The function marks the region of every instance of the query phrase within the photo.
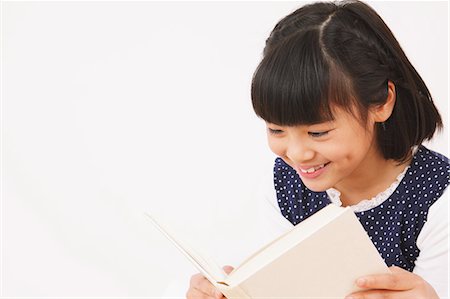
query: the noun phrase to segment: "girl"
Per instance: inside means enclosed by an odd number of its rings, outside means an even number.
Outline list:
[[[425,84],[407,58],[391,31],[373,9],[358,0],[338,3],[316,3],[302,7],[280,21],[267,39],[263,59],[254,74],[251,93],[254,111],[267,123],[269,146],[279,158],[275,160],[272,203],[279,213],[294,226],[328,204],[351,206],[392,273],[388,275],[376,275],[359,278],[355,283],[365,290],[349,294],[348,298],[431,298],[447,297],[448,282],[447,271],[448,245],[448,200],[444,193],[449,183],[449,159],[422,146],[423,140],[429,140],[443,124]],[[186,298],[223,298],[205,278],[198,274],[192,277]]]

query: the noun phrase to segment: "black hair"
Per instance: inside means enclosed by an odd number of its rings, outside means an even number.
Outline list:
[[[253,76],[251,91],[252,103],[256,114],[267,122],[284,126],[311,124],[333,120],[332,107],[339,107],[355,115],[355,108],[359,119],[363,124],[367,123],[368,109],[385,103],[388,95],[388,81],[395,84],[396,100],[392,114],[386,122],[376,125],[376,139],[384,158],[403,162],[410,158],[412,147],[432,138],[436,129],[442,129],[442,121],[426,85],[406,56],[393,34],[378,14],[368,5],[359,1],[342,1],[340,2],[319,2],[303,6],[279,21],[266,41],[262,59]]]

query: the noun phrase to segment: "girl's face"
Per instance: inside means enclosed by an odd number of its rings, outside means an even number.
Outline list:
[[[316,192],[323,191],[335,186],[339,183],[350,182],[354,178],[360,180],[364,173],[377,171],[373,169],[367,169],[367,162],[372,159],[382,159],[381,155],[377,149],[374,134],[374,122],[369,112],[368,125],[365,129],[357,119],[349,113],[340,109],[335,109],[333,114],[336,120],[313,125],[283,126],[267,123],[268,144],[272,151],[297,171],[306,187]]]

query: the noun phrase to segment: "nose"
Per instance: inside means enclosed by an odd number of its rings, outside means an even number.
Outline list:
[[[286,155],[289,160],[296,164],[303,164],[313,159],[314,157],[314,151],[306,142],[298,140],[289,143],[288,147],[286,151]]]

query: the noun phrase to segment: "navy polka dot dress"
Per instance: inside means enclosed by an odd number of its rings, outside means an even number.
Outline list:
[[[426,221],[429,208],[442,194],[449,183],[449,160],[444,156],[430,150],[423,146],[419,146],[408,169],[399,185],[387,199],[377,206],[365,211],[355,212],[357,217],[367,232],[373,243],[388,266],[395,265],[409,271],[413,271],[419,252],[416,241],[421,230]],[[314,192],[304,186],[299,176],[294,169],[284,162],[281,158],[276,158],[274,169],[274,183],[279,207],[283,216],[295,225],[299,223],[327,205],[332,203],[326,192]]]

